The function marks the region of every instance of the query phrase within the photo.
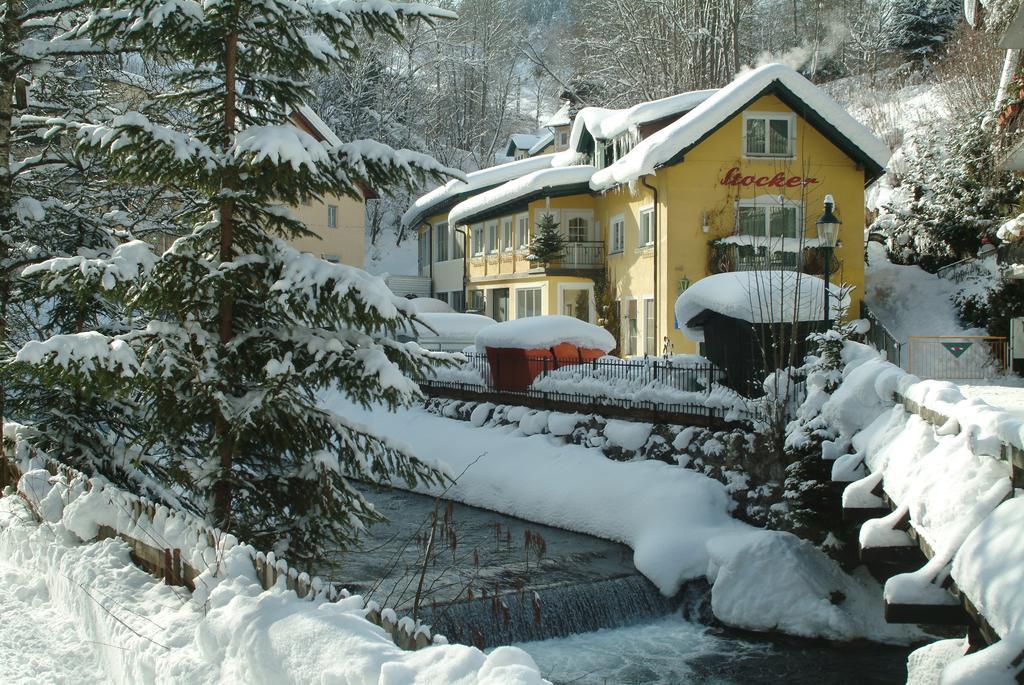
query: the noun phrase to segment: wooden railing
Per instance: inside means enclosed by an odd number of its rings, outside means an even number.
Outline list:
[[[100,525],[96,539],[89,542],[113,538],[121,539],[129,546],[131,559],[135,565],[171,585],[194,591],[201,571],[184,561],[181,549],[159,547],[105,525]],[[325,599],[332,602],[349,597],[350,593],[334,584],[293,568],[283,559],[277,558],[273,553],[256,552],[251,556],[256,576],[263,590],[269,590],[283,578],[286,588],[294,592],[299,599]],[[416,650],[432,644],[434,640],[428,627],[407,619],[399,620],[394,612],[384,611],[373,601],[365,604],[365,618],[386,631],[398,647],[408,650]],[[146,499],[125,493],[131,502],[130,510],[133,527],[140,530],[148,529],[158,516],[187,518],[189,527],[206,536],[207,545],[216,550],[224,533],[207,526],[187,513],[174,511]],[[81,480],[85,491],[92,491],[93,483],[81,472],[53,460],[46,460],[46,468],[52,476],[63,475],[68,481]],[[22,474],[19,468],[8,460],[0,460],[0,491],[7,485],[16,487]],[[19,492],[39,521],[43,519],[28,497]]]

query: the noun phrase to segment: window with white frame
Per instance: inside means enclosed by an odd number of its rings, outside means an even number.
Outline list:
[[[609,248],[609,253],[617,253],[624,251],[624,230],[625,224],[624,217],[620,215],[612,218],[610,225]]]
[[[640,211],[639,218],[639,243],[640,247],[653,245],[655,239],[654,208],[647,208]]]
[[[589,236],[589,223],[586,217],[578,216],[573,216],[568,221],[568,238],[570,242],[584,242],[588,240]]]
[[[655,307],[653,298],[648,298],[643,301],[644,305],[644,354],[654,356],[658,354],[657,343],[655,335]]]
[[[498,227],[497,223],[489,223],[487,229],[487,249],[488,253],[496,253],[498,250]]]
[[[744,150],[747,156],[791,157],[795,155],[795,115],[788,113],[745,113],[744,118]]]
[[[436,245],[434,259],[435,262],[443,262],[448,260],[449,256],[449,224],[446,221],[435,226]]]
[[[482,225],[473,225],[472,230],[471,247],[473,255],[478,256],[483,255],[485,246],[484,239],[484,229]]]
[[[337,221],[338,207],[335,205],[327,205],[327,227],[332,228],[337,228]]]
[[[540,316],[542,312],[541,310],[542,288],[530,288],[516,290],[516,318],[522,318]]]
[[[503,220],[502,243],[505,251],[512,251],[514,247],[513,240],[513,219],[510,217]]]
[[[517,216],[517,245],[521,248],[527,248],[530,242],[529,227],[529,219],[528,214],[522,214]]]
[[[418,261],[421,269],[426,268],[429,264],[429,232],[425,230],[418,233]]]
[[[801,204],[794,202],[780,203],[776,200],[768,201],[760,200],[742,200],[737,203],[737,234],[742,235],[773,238],[798,238],[798,228],[800,224]]]

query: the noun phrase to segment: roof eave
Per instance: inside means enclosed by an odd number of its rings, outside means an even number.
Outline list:
[[[670,159],[660,164],[656,168],[674,165],[682,161],[687,153],[705,140],[763,96],[774,93],[797,114],[806,120],[842,151],[864,168],[865,174],[865,187],[884,174],[884,168],[840,132],[779,81],[773,81],[709,130],[693,143],[676,152]]]
[[[468,225],[507,214],[509,210],[520,209],[532,202],[539,199],[569,196],[579,194],[592,194],[588,182],[569,184],[558,186],[549,186],[488,208],[462,218],[458,223],[462,225]]]

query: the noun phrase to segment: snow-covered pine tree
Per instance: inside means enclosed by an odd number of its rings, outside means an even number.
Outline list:
[[[427,177],[438,179],[454,173],[425,156],[362,139],[332,147],[293,125],[290,118],[311,95],[310,74],[347,64],[357,52],[355,26],[400,37],[403,21],[451,17],[449,13],[422,5],[391,3],[326,3],[315,0],[225,0],[214,3],[167,3],[160,0],[109,0],[98,5],[82,28],[83,35],[128,46],[166,66],[172,90],[161,98],[166,107],[188,113],[189,126],[165,126],[140,112],[128,112],[107,124],[78,127],[80,150],[106,153],[124,181],[188,189],[200,198],[181,212],[195,227],[156,259],[137,243],[125,248],[118,261],[58,260],[33,269],[50,286],[117,295],[149,320],[145,327],[102,340],[84,333],[22,355],[39,368],[73,383],[91,368],[115,369],[142,411],[136,427],[154,449],[171,456],[181,479],[178,485],[213,523],[257,545],[303,557],[319,555],[328,545],[349,543],[364,523],[378,517],[343,476],[438,481],[438,471],[362,430],[344,417],[317,406],[319,392],[335,385],[354,402],[395,407],[419,393],[411,377],[423,371],[428,352],[392,341],[392,333],[409,322],[410,312],[375,276],[295,251],[281,239],[307,235],[309,230],[284,207],[333,193],[356,196],[362,188],[409,187]]]
[[[900,51],[909,59],[920,62],[930,57],[940,48],[954,29],[961,10],[962,3],[958,0],[894,0],[886,32],[889,37],[889,45],[891,49]]]
[[[87,254],[104,257],[134,229],[172,230],[166,220],[170,204],[159,197],[165,192],[137,186],[112,187],[104,182],[109,173],[102,159],[75,153],[74,141],[62,135],[63,122],[107,121],[132,98],[124,83],[131,75],[123,72],[113,52],[77,35],[73,28],[85,17],[86,2],[77,0],[57,3],[9,2],[0,7],[3,25],[0,65],[4,109],[0,129],[0,251],[0,314],[5,348],[12,349],[31,339],[100,328],[112,333],[122,329],[123,314],[108,300],[87,293],[37,292],[18,274],[27,265],[50,258]],[[49,384],[7,368],[0,378],[4,420],[31,421],[35,428],[22,433],[37,438],[36,446],[86,470],[124,483],[129,474],[141,477],[138,482],[152,482],[153,470],[128,467],[121,421],[131,408],[120,400],[110,405],[94,384],[71,385]],[[145,222],[132,212],[145,207]],[[136,86],[131,91],[141,99],[143,91]]]
[[[538,224],[538,231],[530,247],[530,253],[527,259],[547,264],[561,258],[565,248],[565,241],[559,229],[559,224],[551,213],[544,213]]]

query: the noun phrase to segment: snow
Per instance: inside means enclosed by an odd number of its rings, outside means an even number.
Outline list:
[[[309,122],[313,127],[324,139],[327,144],[331,146],[341,146],[342,142],[335,133],[312,108],[307,105],[303,105],[298,108],[299,114]]]
[[[611,444],[629,450],[637,450],[644,446],[651,434],[654,425],[648,423],[608,419],[604,429],[605,436]]]
[[[570,149],[576,149],[584,127],[595,139],[609,140],[642,124],[691,110],[716,93],[718,89],[709,89],[683,93],[652,101],[640,103],[626,109],[608,109],[596,107],[586,107],[579,111],[571,136]]]
[[[846,577],[821,551],[789,534],[762,531],[731,518],[731,502],[724,485],[691,470],[653,460],[622,462],[607,459],[599,449],[564,443],[560,438],[501,427],[480,427],[414,409],[401,409],[392,414],[378,407],[367,409],[355,406],[338,394],[323,396],[322,404],[361,423],[371,432],[380,436],[402,435],[407,451],[459,478],[444,496],[467,504],[627,544],[634,550],[633,564],[666,595],[676,594],[683,582],[704,576],[716,585],[717,602],[725,618],[753,630],[785,630],[797,635],[820,635],[844,639],[867,638],[903,641],[921,638],[916,628],[884,624],[879,587],[865,576]],[[552,420],[551,412],[523,412],[523,419]],[[438,495],[443,486],[418,486],[415,491]],[[833,605],[834,592],[851,599]],[[764,612],[742,609],[757,604]]]
[[[411,227],[418,218],[429,215],[431,208],[459,195],[473,193],[488,187],[498,185],[528,173],[550,167],[554,154],[549,154],[511,162],[467,174],[465,180],[455,179],[419,197],[403,215],[401,222],[404,227]]]
[[[553,131],[549,131],[542,135],[541,135],[528,151],[528,155],[533,156],[539,154],[541,151],[554,142],[554,135]]]
[[[544,124],[545,127],[553,128],[556,127],[569,125],[573,122],[570,116],[570,103],[566,102],[561,105],[561,107]]]
[[[681,294],[675,303],[675,315],[686,337],[703,342],[703,331],[698,328],[690,328],[687,323],[706,309],[730,317],[753,323],[768,323],[821,320],[824,308],[823,301],[824,281],[818,277],[787,271],[742,271],[717,274],[700,279]],[[833,317],[837,318],[849,305],[848,295],[838,302],[843,289],[831,284]]]
[[[454,206],[449,213],[449,221],[452,225],[465,223],[475,215],[488,209],[514,201],[536,192],[545,191],[561,187],[588,183],[596,167],[587,165],[550,168],[545,168],[528,173],[489,190],[473,196]]]
[[[941,640],[924,646],[912,652],[908,659],[908,672],[907,685],[937,685],[940,681],[943,669],[951,662],[963,656],[968,648],[966,639],[953,639]]]
[[[152,250],[152,246],[139,239],[117,245],[108,255],[93,251],[75,256],[54,258],[23,268],[21,276],[26,277],[41,274],[59,274],[65,272],[77,272],[87,278],[97,278],[104,289],[111,290],[118,284],[149,275],[157,263],[159,258]]]
[[[19,670],[4,682],[25,682],[25,668],[38,665],[39,682],[207,683],[246,682],[256,685],[321,682],[375,685],[382,683],[481,685],[537,685],[544,682],[532,658],[518,648],[502,647],[487,655],[472,646],[436,644],[411,653],[399,649],[384,630],[365,620],[363,598],[351,595],[338,601],[301,600],[281,582],[265,592],[256,581],[251,549],[243,545],[222,548],[211,560],[218,573],[204,572],[196,581],[207,589],[191,598],[185,590],[164,585],[130,563],[130,547],[116,538],[83,545],[63,523],[36,524],[22,499],[10,496],[0,499],[0,635],[14,639],[0,639],[0,675],[10,664]],[[18,653],[5,659],[13,647]]]
[[[412,312],[417,314],[432,313],[453,313],[454,309],[446,302],[435,298],[425,297],[417,297],[408,301]]]
[[[536,144],[538,140],[538,136],[531,134],[516,133],[511,135],[509,140],[510,144],[521,150],[528,150]]]
[[[865,299],[872,312],[898,341],[905,343],[909,336],[949,336],[986,335],[981,329],[966,329],[960,322],[953,303],[954,297],[962,288],[951,281],[929,273],[915,265],[896,265],[890,261],[883,245],[870,240],[867,245],[868,252]]]
[[[236,159],[245,158],[252,164],[258,164],[266,160],[276,166],[288,165],[295,171],[300,171],[304,166],[315,172],[320,165],[330,163],[330,155],[326,147],[312,135],[290,124],[251,126],[236,134],[229,154]]]
[[[965,398],[982,400],[987,404],[997,408],[1004,412],[1024,421],[1024,379],[1017,376],[1009,376],[1002,378],[998,378],[986,383],[976,382],[956,384]]]
[[[17,353],[15,361],[37,366],[52,355],[52,362],[66,369],[78,369],[87,372],[97,369],[102,369],[125,376],[133,376],[140,364],[133,351],[126,342],[92,331],[83,333],[58,335],[43,341],[29,341]]]
[[[562,343],[570,343],[582,348],[598,349],[606,353],[611,351],[616,345],[614,338],[607,330],[572,317],[561,315],[530,317],[497,323],[482,330],[477,334],[475,343],[477,351],[485,352],[486,348],[547,349]]]
[[[473,341],[480,330],[495,325],[494,319],[483,315],[466,313],[451,313],[433,313],[417,314],[414,325],[420,342],[429,340],[440,339],[456,341],[464,341],[467,345]]]
[[[0,557],[0,682],[28,685],[50,685],[54,683],[69,685],[91,685],[105,680],[96,652],[72,617],[63,612],[58,602],[53,599],[44,579],[38,575],[17,567],[5,557]]]
[[[864,126],[858,122],[834,100],[790,67],[780,64],[772,64],[744,73],[703,101],[683,117],[645,139],[631,151],[610,166],[595,173],[591,181],[591,189],[606,190],[618,184],[631,182],[644,175],[650,174],[680,151],[694,144],[744,107],[754,98],[775,83],[785,87],[821,116],[843,136],[880,166],[884,168],[890,156],[889,147]]]

